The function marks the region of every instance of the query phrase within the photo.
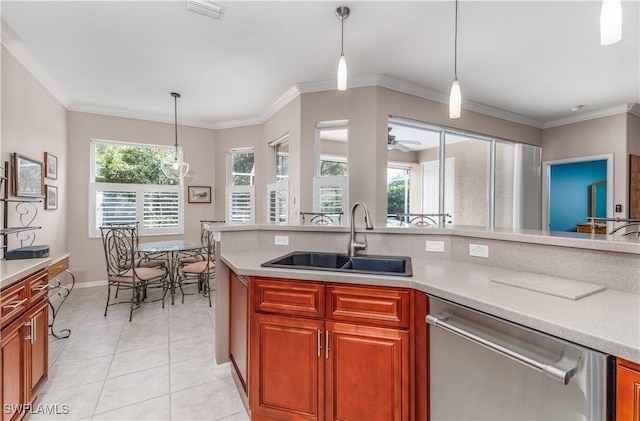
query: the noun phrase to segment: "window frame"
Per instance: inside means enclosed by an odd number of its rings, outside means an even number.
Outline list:
[[[256,156],[254,148],[234,148],[227,151],[227,158],[226,160],[227,166],[226,170],[227,178],[225,193],[225,219],[229,225],[243,225],[248,224],[250,225],[255,223],[256,206],[255,199],[255,181],[256,165],[255,158]],[[238,154],[246,154],[253,153],[254,159],[252,171],[249,175],[251,184],[247,185],[233,185],[233,155]],[[251,213],[248,220],[240,222],[235,222],[232,214],[233,210],[231,206],[233,194],[237,194],[249,193],[249,205]]]
[[[179,235],[184,234],[184,184],[183,179],[179,179],[179,184],[175,185],[126,183],[108,183],[95,181],[96,171],[96,145],[103,144],[120,146],[173,150],[172,146],[96,139],[90,139],[90,169],[88,207],[88,238],[101,238],[101,233],[97,224],[98,218],[97,193],[101,191],[136,192],[136,221],[140,222],[138,229],[138,236]],[[144,222],[144,195],[149,192],[178,193],[178,225],[174,227],[154,228],[146,228]]]

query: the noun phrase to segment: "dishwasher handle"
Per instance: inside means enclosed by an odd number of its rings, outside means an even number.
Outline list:
[[[450,322],[450,316],[444,315],[432,315],[430,314],[426,316],[426,322],[434,327],[438,327],[476,343],[534,369],[560,382],[565,385],[568,385],[570,379],[576,372],[578,367],[578,363],[570,370],[541,362],[519,352],[482,337],[472,332],[463,329]]]

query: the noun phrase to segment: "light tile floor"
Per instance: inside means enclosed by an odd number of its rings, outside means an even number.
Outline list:
[[[49,379],[43,388],[27,420],[214,420],[232,420],[243,421],[249,419],[230,373],[230,364],[217,365],[215,361],[215,340],[214,309],[209,307],[207,298],[197,295],[186,296],[184,305],[178,292],[174,306],[166,299],[164,310],[160,301],[146,304],[134,311],[132,323],[128,321],[128,304],[123,304],[110,307],[106,318],[103,314],[106,301],[106,287],[75,288],[59,313],[55,325],[56,329],[69,328],[72,335],[67,339],[59,339],[49,336]],[[41,412],[55,412],[59,414],[46,415]]]

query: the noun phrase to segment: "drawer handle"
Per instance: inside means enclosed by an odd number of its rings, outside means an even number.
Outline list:
[[[40,292],[46,289],[49,289],[49,285],[47,284],[41,286],[32,288],[32,290],[34,290],[38,292]]]
[[[11,311],[14,310],[19,307],[25,303],[26,303],[27,299],[26,298],[24,299],[19,301],[15,301],[10,303],[7,303],[4,307],[3,305],[3,309],[6,308],[10,309]]]

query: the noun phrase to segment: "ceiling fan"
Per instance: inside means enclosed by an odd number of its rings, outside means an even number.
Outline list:
[[[388,145],[387,149],[390,150],[395,149],[399,150],[403,152],[408,152],[412,150],[406,145],[409,144],[420,145],[421,142],[413,140],[396,140],[396,136],[390,133],[393,127],[388,127]]]

